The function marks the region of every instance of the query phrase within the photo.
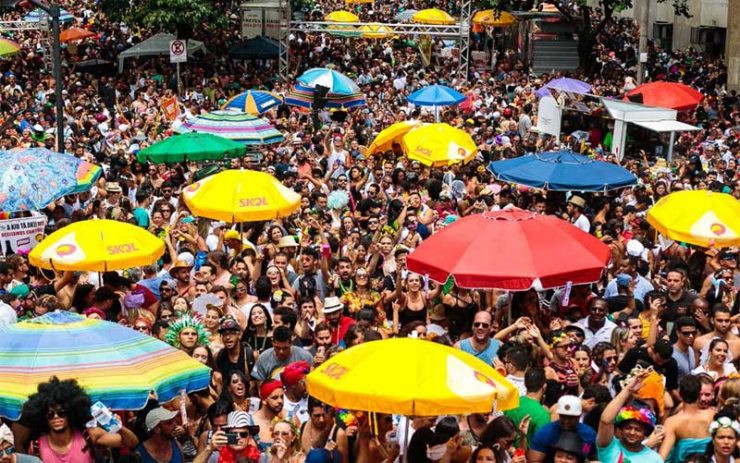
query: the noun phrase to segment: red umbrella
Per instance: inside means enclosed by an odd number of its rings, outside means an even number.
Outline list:
[[[624,100],[629,101],[631,96],[642,95],[642,103],[646,105],[679,110],[690,110],[695,108],[703,99],[704,95],[698,91],[681,83],[660,81],[647,83],[639,86],[626,94]]]
[[[518,209],[490,212],[463,217],[426,240],[408,256],[408,268],[437,282],[444,283],[451,274],[459,287],[467,288],[512,290],[517,291],[564,286],[569,282],[576,284],[590,283],[598,280],[610,258],[610,249],[598,239],[586,233],[569,223],[553,216],[545,216]]]

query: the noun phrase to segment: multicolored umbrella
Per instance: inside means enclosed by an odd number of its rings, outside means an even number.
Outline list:
[[[382,413],[423,416],[452,415],[463,415],[471,413],[490,413],[496,403],[496,410],[509,410],[519,406],[519,397],[516,388],[490,365],[475,357],[456,349],[426,340],[406,338],[396,338],[360,344],[333,356],[310,373],[305,380],[310,395],[335,407]]]
[[[455,19],[445,11],[435,8],[430,8],[419,11],[413,15],[413,22],[424,24],[446,25],[455,24]]]
[[[633,98],[639,95],[642,99],[642,104],[651,106],[674,109],[679,111],[686,110],[693,110],[704,99],[704,95],[693,88],[683,84],[675,82],[665,82],[661,81],[642,84],[625,95],[624,100],[629,102]]]
[[[181,162],[187,160],[195,161],[218,160],[246,155],[246,147],[242,144],[210,133],[194,132],[189,132],[182,134],[175,135],[142,150],[137,155],[137,160],[141,163],[149,162],[159,164]]]
[[[35,393],[38,385],[54,376],[64,379],[76,379],[91,397],[92,401],[100,401],[113,410],[137,410],[145,407],[151,390],[155,392],[160,402],[164,403],[176,397],[184,389],[187,393],[207,388],[210,381],[210,369],[186,354],[153,337],[138,332],[116,323],[86,318],[70,312],[58,311],[0,329],[0,416],[16,421],[20,417],[23,404],[31,394]]]
[[[10,56],[15,54],[19,52],[21,48],[19,44],[13,41],[4,38],[0,40],[0,57]]]
[[[51,23],[51,19],[48,13],[41,9],[37,8],[29,13],[24,17],[24,21],[33,22],[39,22],[45,20]],[[64,23],[65,22],[74,21],[74,16],[66,10],[62,8],[60,11],[60,22]]]
[[[77,271],[91,271],[100,272],[125,269],[153,264],[165,253],[165,242],[143,228],[124,222],[113,220],[86,220],[73,223],[58,230],[49,235],[29,253],[29,261],[32,265],[45,269]]]
[[[96,36],[96,34],[86,29],[75,27],[71,27],[60,33],[60,41],[64,43],[77,41]]]
[[[556,151],[532,154],[493,162],[489,164],[488,168],[498,180],[554,191],[585,191],[602,192],[626,187],[638,184],[636,176],[626,169],[616,164],[592,159],[586,156],[568,150]]]
[[[198,216],[231,223],[269,220],[288,216],[300,208],[301,196],[283,185],[268,173],[249,170],[226,170],[189,185],[183,192],[183,199],[190,210]]]
[[[0,210],[10,212],[42,209],[62,196],[87,191],[100,176],[102,171],[100,167],[70,155],[58,153],[42,148],[29,148],[31,149],[0,151]]]
[[[256,145],[276,143],[284,140],[284,136],[264,119],[244,112],[229,110],[217,110],[198,116],[183,123],[176,131],[183,133],[194,131],[214,134],[247,145]]]
[[[326,97],[326,108],[344,110],[367,105],[364,95],[359,93],[348,95],[340,95],[329,92]],[[315,89],[301,84],[297,84],[286,94],[285,103],[292,106],[296,106],[311,109],[313,106]]]
[[[427,276],[434,281],[444,284],[451,275],[458,286],[466,288],[522,291],[530,288],[545,289],[565,286],[569,281],[573,284],[586,284],[599,280],[612,255],[609,247],[597,238],[558,218],[515,209],[470,215],[458,220],[425,240],[408,257],[408,270]]]
[[[221,109],[226,110],[230,109],[245,112],[254,115],[260,115],[273,108],[283,104],[282,98],[266,91],[254,90],[248,90],[233,97],[224,104]]]
[[[647,221],[660,233],[667,238],[704,247],[714,247],[718,248],[740,246],[740,201],[728,194],[701,190],[687,191],[673,192],[659,200],[653,207],[648,210]]]
[[[351,95],[361,93],[358,85],[353,80],[341,73],[332,69],[322,68],[314,68],[307,71],[296,80],[306,86],[315,88],[318,85],[329,88],[329,92],[338,95]]]

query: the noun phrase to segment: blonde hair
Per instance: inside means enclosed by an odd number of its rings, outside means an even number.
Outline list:
[[[740,378],[732,378],[723,383],[720,387],[717,396],[717,400],[720,407],[726,404],[734,406],[740,404]]]

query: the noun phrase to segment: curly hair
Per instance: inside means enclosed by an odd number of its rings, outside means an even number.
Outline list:
[[[70,428],[80,431],[84,430],[87,422],[91,420],[90,408],[93,402],[75,379],[59,380],[55,375],[47,382],[39,384],[37,392],[30,396],[28,400],[24,405],[22,414],[23,420],[32,431],[34,438],[49,432],[47,413],[50,407],[54,405],[63,407],[66,411],[68,421]]]

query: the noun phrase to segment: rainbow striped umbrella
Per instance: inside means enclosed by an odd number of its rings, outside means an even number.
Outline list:
[[[21,48],[19,44],[13,41],[4,38],[0,40],[0,57],[10,56],[15,54],[19,52],[20,48]]]
[[[356,93],[348,95],[342,95],[329,92],[327,96],[326,108],[343,110],[367,105],[363,93]],[[286,95],[285,100],[286,104],[306,108],[311,109],[313,104],[315,89],[301,84],[296,84]]]
[[[224,110],[232,109],[245,112],[254,115],[260,115],[272,108],[281,105],[283,102],[281,98],[267,91],[249,90],[233,97],[224,104],[221,109]]]
[[[210,383],[210,369],[182,352],[155,338],[115,323],[93,319],[88,319],[73,313],[58,311],[0,329],[0,415],[14,421],[20,417],[23,404],[36,390],[38,384],[47,381],[52,375],[63,379],[76,379],[91,397],[94,402],[99,400],[113,410],[141,410],[147,402],[150,391],[154,391],[162,403],[172,400],[183,389],[188,392],[205,389]]]
[[[176,130],[181,133],[194,132],[210,133],[248,145],[256,145],[276,143],[284,140],[284,136],[264,119],[244,112],[231,110],[218,110],[197,116],[185,122]]]

